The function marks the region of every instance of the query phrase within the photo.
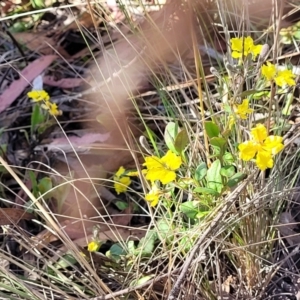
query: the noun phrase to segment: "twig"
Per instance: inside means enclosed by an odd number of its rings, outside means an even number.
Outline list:
[[[192,250],[189,256],[186,260],[182,267],[182,271],[174,284],[167,299],[168,300],[173,300],[177,299],[181,289],[181,285],[183,281],[195,255],[198,250],[208,236],[210,234],[217,229],[223,216],[227,214],[231,205],[235,202],[237,197],[246,186],[249,182],[255,176],[257,172],[253,172],[241,185],[237,187],[233,193],[229,195],[228,199],[225,202],[224,206],[221,210],[216,216],[207,229],[202,234]],[[202,248],[201,251],[204,252],[208,246]]]

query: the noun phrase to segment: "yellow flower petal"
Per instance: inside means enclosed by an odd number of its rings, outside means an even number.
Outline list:
[[[276,69],[275,65],[269,62],[267,62],[267,65],[263,65],[261,68],[261,72],[264,77],[268,80],[270,81],[273,80],[276,74]]]
[[[161,158],[161,162],[166,166],[167,166],[168,169],[176,171],[174,170],[176,170],[181,167],[182,161],[180,156],[178,156],[171,151],[169,150],[166,154],[166,155]]]
[[[248,161],[252,159],[255,155],[257,151],[257,144],[252,141],[247,141],[243,143],[241,143],[238,147],[238,148],[240,152],[240,158],[245,161]]]
[[[247,119],[247,114],[249,114],[253,112],[253,109],[250,109],[249,106],[249,101],[248,99],[244,99],[242,103],[243,104],[237,105],[237,108],[235,110],[237,115],[242,119]]]
[[[274,79],[276,84],[277,85],[281,87],[288,85],[289,86],[295,86],[296,83],[295,82],[294,78],[296,77],[292,72],[291,70],[280,70],[282,71],[278,71],[277,75]]]
[[[148,171],[145,177],[146,177],[146,179],[151,181],[152,182],[156,181],[157,180],[161,181],[162,184],[167,184],[175,180],[176,178],[176,173],[173,171],[167,169],[161,168],[157,168],[159,169],[152,169]]]
[[[35,102],[45,101],[46,102],[50,100],[50,97],[48,93],[44,90],[34,90],[29,92],[28,91],[27,96],[30,98]]]
[[[91,241],[88,245],[88,251],[91,252],[96,252],[100,249],[101,245],[101,242],[99,241]]]
[[[125,177],[119,178],[114,177],[115,182],[114,183],[114,188],[117,193],[118,194],[126,192],[128,187],[131,183],[131,179],[129,177],[123,176]]]
[[[150,206],[154,207],[155,206],[158,204],[159,200],[159,199],[161,192],[155,184],[153,184],[151,189],[148,194],[145,195],[145,200],[149,202],[150,202]]]
[[[235,51],[232,52],[232,57],[236,59],[242,58],[242,53]]]
[[[265,151],[261,151],[257,153],[256,160],[256,164],[260,170],[264,171],[265,170],[268,168],[272,168],[274,163],[272,157],[270,153]]]
[[[146,157],[145,159],[145,163],[143,164],[148,170],[156,168],[162,168],[163,166],[161,162],[160,158],[159,158],[155,156],[150,156],[152,157]]]
[[[262,49],[263,45],[254,45],[252,48],[251,53],[252,51],[253,59],[257,58],[255,57],[260,54]]]
[[[268,136],[265,140],[263,145],[263,149],[268,152],[272,154],[273,155],[275,155],[281,151],[284,147],[283,142],[282,144],[283,138],[279,136]]]
[[[125,169],[122,165],[117,172],[115,174],[116,177],[120,178],[122,174],[123,175],[125,173]]]
[[[231,44],[231,48],[233,51],[237,51],[242,52],[243,47],[243,43],[241,38],[234,38],[230,39]]]
[[[257,126],[252,129],[251,130],[251,135],[256,142],[262,143],[267,137],[267,130],[265,126],[261,124],[257,124]]]

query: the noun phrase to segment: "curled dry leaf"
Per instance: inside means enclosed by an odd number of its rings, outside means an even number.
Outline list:
[[[79,78],[64,78],[59,80],[55,80],[53,76],[44,76],[43,79],[43,83],[47,85],[52,86],[59,87],[65,89],[74,88],[79,86],[84,82],[83,79]]]
[[[110,135],[109,133],[104,134],[98,133],[86,133],[84,136],[80,137],[74,136],[58,138],[53,139],[51,143],[47,144],[45,144],[42,146],[38,146],[34,149],[37,151],[47,148],[48,151],[56,152],[73,153],[74,153],[74,148],[76,152],[81,153],[87,152],[92,145],[92,144],[97,142],[101,142],[101,143],[106,141],[109,139]]]

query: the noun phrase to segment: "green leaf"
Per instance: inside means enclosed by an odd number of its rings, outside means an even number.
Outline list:
[[[234,175],[228,180],[227,185],[228,187],[232,187],[236,186],[236,185],[247,177],[247,175],[243,173],[239,172]]]
[[[270,91],[266,91],[268,90],[264,91],[261,91],[254,94],[253,95],[253,99],[255,100],[259,100],[264,97],[267,97],[270,93]]]
[[[207,167],[205,163],[203,162],[201,162],[197,167],[195,173],[195,180],[200,181],[206,176],[207,172]]]
[[[168,148],[174,153],[179,154],[176,150],[175,147],[175,139],[178,134],[179,128],[177,124],[173,122],[169,122],[166,127],[165,129],[164,136],[165,142]]]
[[[181,212],[183,212],[187,217],[191,219],[195,219],[197,214],[198,214],[198,210],[195,207],[193,201],[188,201],[186,202],[181,204],[179,208]]]
[[[228,178],[232,177],[235,173],[235,167],[233,166],[224,166],[226,167],[222,167],[220,173],[223,176],[227,178]]]
[[[210,121],[206,121],[204,127],[205,125],[205,130],[207,135],[208,135],[209,138],[218,137],[220,133],[220,129],[219,128],[214,122]]]
[[[187,132],[186,129],[182,129],[177,135],[175,141],[174,146],[176,150],[179,154],[183,152],[186,146],[188,145],[189,141],[189,137]]]
[[[293,107],[292,104],[294,100],[294,94],[292,93],[288,93],[285,99],[285,105],[283,109],[282,110],[282,114],[286,116],[291,114],[291,111]]]
[[[51,195],[47,193],[53,188],[53,186],[51,178],[47,177],[43,177],[45,178],[40,179],[38,184],[38,188],[39,192],[43,195],[45,199],[49,199],[51,196]]]
[[[29,177],[31,182],[32,188],[32,192],[36,198],[37,196],[38,198],[38,187],[36,177],[34,172],[30,170],[29,173]]]
[[[205,194],[215,196],[219,196],[219,192],[216,191],[216,190],[209,188],[202,187],[198,187],[196,188],[195,188],[193,192],[195,192],[201,194]]]
[[[173,225],[165,220],[162,219],[157,222],[158,233],[157,235],[165,241],[170,242],[173,238]]]
[[[210,167],[207,172],[207,188],[208,188],[212,189],[219,193],[222,191],[223,185],[222,181],[222,177],[220,173],[221,168],[221,164],[220,160],[215,160]]]
[[[66,253],[68,254],[63,255],[54,266],[55,266],[56,269],[66,269],[66,268],[74,265],[78,262],[77,261],[72,254]]]
[[[44,8],[45,6],[44,0],[30,0],[31,4],[32,4],[33,8],[38,9]]]
[[[261,92],[262,91],[256,90],[247,90],[243,92],[242,92],[240,96],[241,98],[242,99],[246,98],[251,95]]]
[[[139,285],[145,283],[150,280],[155,276],[153,275],[146,275],[148,276],[141,277],[135,284],[135,285]]]
[[[202,220],[200,219],[204,219],[210,212],[211,211],[201,211],[197,214],[196,218]]]
[[[31,116],[31,134],[32,136],[35,132],[37,127],[41,124],[45,122],[45,115],[43,113],[42,109],[39,104],[35,104],[33,107],[33,110]]]
[[[137,248],[135,251],[136,256],[137,255],[141,255],[143,257],[148,257],[152,255],[154,248],[155,239],[151,238],[147,238],[145,237],[141,239]]]
[[[223,156],[222,159],[224,160],[222,161],[228,164],[233,164],[234,160],[234,157],[233,156],[230,152],[226,152]]]
[[[120,211],[122,211],[128,208],[128,203],[124,201],[118,200],[115,202],[115,204]]]
[[[211,138],[210,142],[212,146],[219,148],[221,152],[224,152],[224,145],[226,144],[226,140],[224,138],[218,137],[215,137]]]
[[[128,241],[127,246],[128,247],[128,251],[130,254],[134,254],[135,252],[136,247],[134,241]]]
[[[116,262],[119,262],[121,260],[122,256],[125,256],[127,254],[125,250],[122,246],[121,244],[117,243],[113,245],[112,245],[109,251],[107,251],[105,255],[109,258],[110,258]]]
[[[181,240],[180,238],[179,246],[178,248],[185,253],[186,253],[192,249],[194,245],[194,240],[192,239],[188,236],[184,236]]]

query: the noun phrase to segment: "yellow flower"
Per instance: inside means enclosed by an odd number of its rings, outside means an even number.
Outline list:
[[[166,155],[161,158],[156,157],[156,156],[147,157],[145,158],[145,162],[143,165],[147,167],[146,179],[151,181],[153,182],[157,180],[161,181],[162,184],[167,184],[175,180],[176,179],[176,175],[175,171],[181,167],[182,161],[180,156],[178,156],[171,151],[169,150],[166,154]]]
[[[49,114],[53,116],[58,116],[62,114],[62,111],[58,109],[58,107],[56,103],[53,103],[49,101],[46,101],[45,103],[40,106],[46,110],[48,110]]]
[[[28,91],[27,96],[30,98],[35,102],[45,101],[46,102],[50,100],[50,97],[48,93],[44,90],[34,90],[29,92]]]
[[[275,65],[267,61],[267,65],[263,65],[261,69],[262,74],[266,79],[270,81],[274,80],[277,86],[281,87],[288,86],[294,86],[296,83],[294,79],[296,77],[292,72],[291,70],[277,70]]]
[[[247,119],[247,114],[249,114],[253,112],[253,109],[250,109],[249,106],[249,100],[245,99],[244,99],[242,103],[242,104],[236,106],[238,107],[235,107],[235,111],[238,116],[242,119]]]
[[[282,71],[278,71],[278,73],[276,77],[274,78],[276,85],[280,86],[281,87],[288,85],[286,86],[295,86],[296,84],[295,80],[293,79],[296,77],[292,72],[291,70],[280,70]]]
[[[100,241],[96,241],[95,240],[91,241],[88,245],[88,251],[91,252],[97,252],[99,250],[101,246],[101,242]]]
[[[260,54],[262,47],[262,45],[254,45],[254,43],[253,39],[249,36],[245,38],[244,37],[238,38],[233,38],[230,40],[231,44],[232,53],[232,57],[236,59],[241,59],[245,57],[247,57],[248,54],[252,54],[252,57],[253,61],[256,57],[256,56]]]
[[[238,148],[240,152],[240,158],[245,161],[248,161],[252,159],[256,156],[256,163],[259,169],[262,170],[273,167],[273,156],[280,152],[284,147],[283,143],[282,145],[283,138],[279,136],[267,136],[267,130],[265,126],[259,123],[256,127],[251,130],[251,140],[245,142],[240,144]]]
[[[150,206],[154,207],[155,206],[158,204],[159,200],[159,198],[162,193],[159,189],[155,184],[153,184],[151,189],[148,194],[145,195],[145,200],[149,202],[150,202]]]
[[[270,81],[273,80],[276,74],[276,69],[275,65],[269,62],[267,62],[267,65],[263,65],[261,68],[261,72],[264,77],[268,80]]]
[[[123,176],[124,172],[125,174],[125,169],[122,165],[117,172],[115,174],[113,180],[115,181],[114,184],[114,188],[117,193],[118,194],[126,192],[128,187],[131,183],[131,181],[130,177],[126,176]]]

